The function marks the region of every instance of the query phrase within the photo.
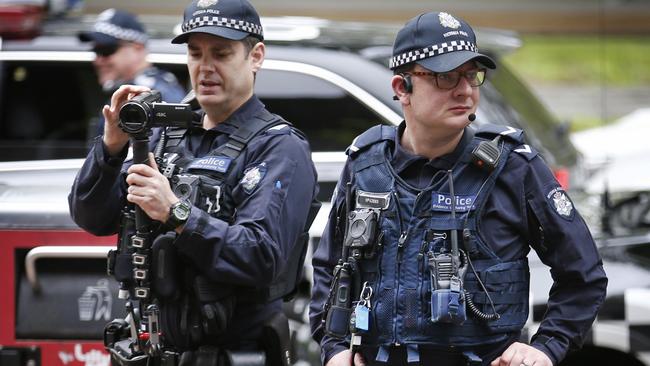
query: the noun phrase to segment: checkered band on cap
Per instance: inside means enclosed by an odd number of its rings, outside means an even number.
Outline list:
[[[94,25],[94,31],[105,34],[118,39],[122,40],[135,42],[140,43],[145,43],[148,39],[148,34],[131,29],[123,28],[114,24],[106,22],[99,22]]]
[[[194,17],[182,25],[182,31],[186,32],[200,27],[211,26],[225,27],[257,35],[263,37],[263,30],[261,25],[256,24],[240,20],[226,18],[224,17],[208,16]]]
[[[391,58],[389,65],[390,69],[393,69],[402,65],[435,56],[447,53],[466,50],[467,51],[478,52],[477,46],[473,43],[463,40],[458,41],[452,41],[434,45],[418,50],[409,51]]]

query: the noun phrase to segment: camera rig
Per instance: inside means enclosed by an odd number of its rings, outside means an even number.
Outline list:
[[[121,365],[175,365],[178,354],[164,350],[159,325],[159,309],[151,291],[152,261],[152,252],[153,240],[161,233],[160,224],[151,219],[139,206],[130,204],[124,207],[116,251],[109,252],[108,263],[109,274],[114,275],[120,283],[119,297],[127,300],[126,307],[127,315],[125,319],[116,319],[106,325],[104,333],[104,345],[110,351],[113,361]],[[190,128],[195,115],[189,103],[162,103],[160,91],[152,90],[137,95],[122,106],[119,112],[119,127],[128,134],[133,151],[133,164],[149,164],[149,143],[152,127],[171,127]],[[132,267],[132,274],[125,273],[124,267]],[[183,100],[194,97],[192,93]]]

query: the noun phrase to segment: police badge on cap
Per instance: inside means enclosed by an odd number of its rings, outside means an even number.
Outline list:
[[[263,31],[259,16],[254,7],[246,0],[194,0],[185,10],[181,29],[183,33],[175,37],[171,42],[177,44],[186,43],[189,37],[193,33],[205,33],[232,40],[241,40],[248,36],[253,36],[263,41]]]
[[[496,68],[494,61],[489,57],[478,52],[475,33],[468,23],[446,12],[428,12],[420,15],[410,20],[398,33],[394,43],[392,58],[390,60],[390,68],[394,69],[400,66],[412,63],[416,63],[429,70],[440,73],[450,71],[469,61],[475,61],[490,69]]]

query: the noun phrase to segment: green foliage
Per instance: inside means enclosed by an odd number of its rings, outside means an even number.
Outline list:
[[[605,121],[605,123],[600,117],[576,116],[571,119],[570,128],[572,132],[576,132],[592,128],[601,127],[609,123],[609,122]]]
[[[583,85],[637,86],[650,84],[650,36],[601,36],[597,35],[571,36],[541,35],[529,35],[523,37],[523,47],[512,54],[505,57],[504,61],[512,67],[530,83],[569,83]]]

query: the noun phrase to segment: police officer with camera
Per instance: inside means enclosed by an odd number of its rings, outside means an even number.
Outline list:
[[[313,337],[321,346],[323,364],[329,365],[439,365],[548,366],[558,364],[570,350],[580,347],[604,299],[607,280],[590,232],[568,196],[537,152],[523,141],[523,130],[487,124],[475,130],[469,126],[474,120],[486,71],[497,67],[491,58],[478,52],[474,31],[466,22],[445,12],[428,12],[412,19],[397,33],[390,66],[394,71],[391,86],[406,118],[398,127],[375,126],[356,138],[347,151],[348,159],[334,195],[328,223],[313,258],[314,282],[310,314]],[[529,271],[527,256],[531,246],[550,268],[554,281],[544,319],[529,345],[520,339],[529,309]]]
[[[104,11],[98,15],[92,30],[80,32],[78,36],[80,41],[90,43],[95,56],[93,63],[97,76],[98,81],[103,91],[109,95],[122,85],[129,84],[140,85],[160,91],[164,100],[170,102],[179,102],[186,93],[173,74],[155,67],[146,59],[148,54],[146,45],[149,37],[143,25],[134,14],[120,9],[111,8]],[[92,137],[103,133],[103,118],[95,129],[91,129]]]
[[[78,225],[96,235],[120,234],[120,249],[112,255],[111,271],[129,293],[128,316],[125,321],[108,324],[104,342],[118,364],[132,364],[149,354],[158,357],[158,364],[223,364],[225,358],[237,365],[234,351],[266,350],[266,364],[286,364],[290,361],[285,336],[273,337],[267,330],[288,331],[286,318],[275,324],[268,324],[281,316],[281,298],[286,298],[294,288],[307,244],[307,230],[318,208],[316,175],[308,143],[303,135],[280,117],[269,112],[253,92],[255,77],[264,62],[265,50],[263,32],[257,12],[247,0],[194,0],[185,10],[181,33],[171,43],[186,43],[189,76],[201,111],[188,114],[184,104],[170,105],[160,104],[160,95],[144,86],[122,85],[112,96],[110,105],[104,106],[102,112],[107,122],[105,133],[97,139],[74,183],[69,199],[71,214]],[[149,164],[134,164],[126,157],[131,139],[135,156],[143,139],[148,140]],[[153,244],[149,247],[147,226],[139,222],[138,209],[152,220]],[[249,364],[264,364],[264,358],[243,356]],[[123,207],[135,206],[135,224],[124,225],[133,212]],[[139,313],[132,310],[137,300],[148,305]],[[167,112],[172,110],[179,112],[173,119]],[[122,345],[123,335],[132,343]]]

